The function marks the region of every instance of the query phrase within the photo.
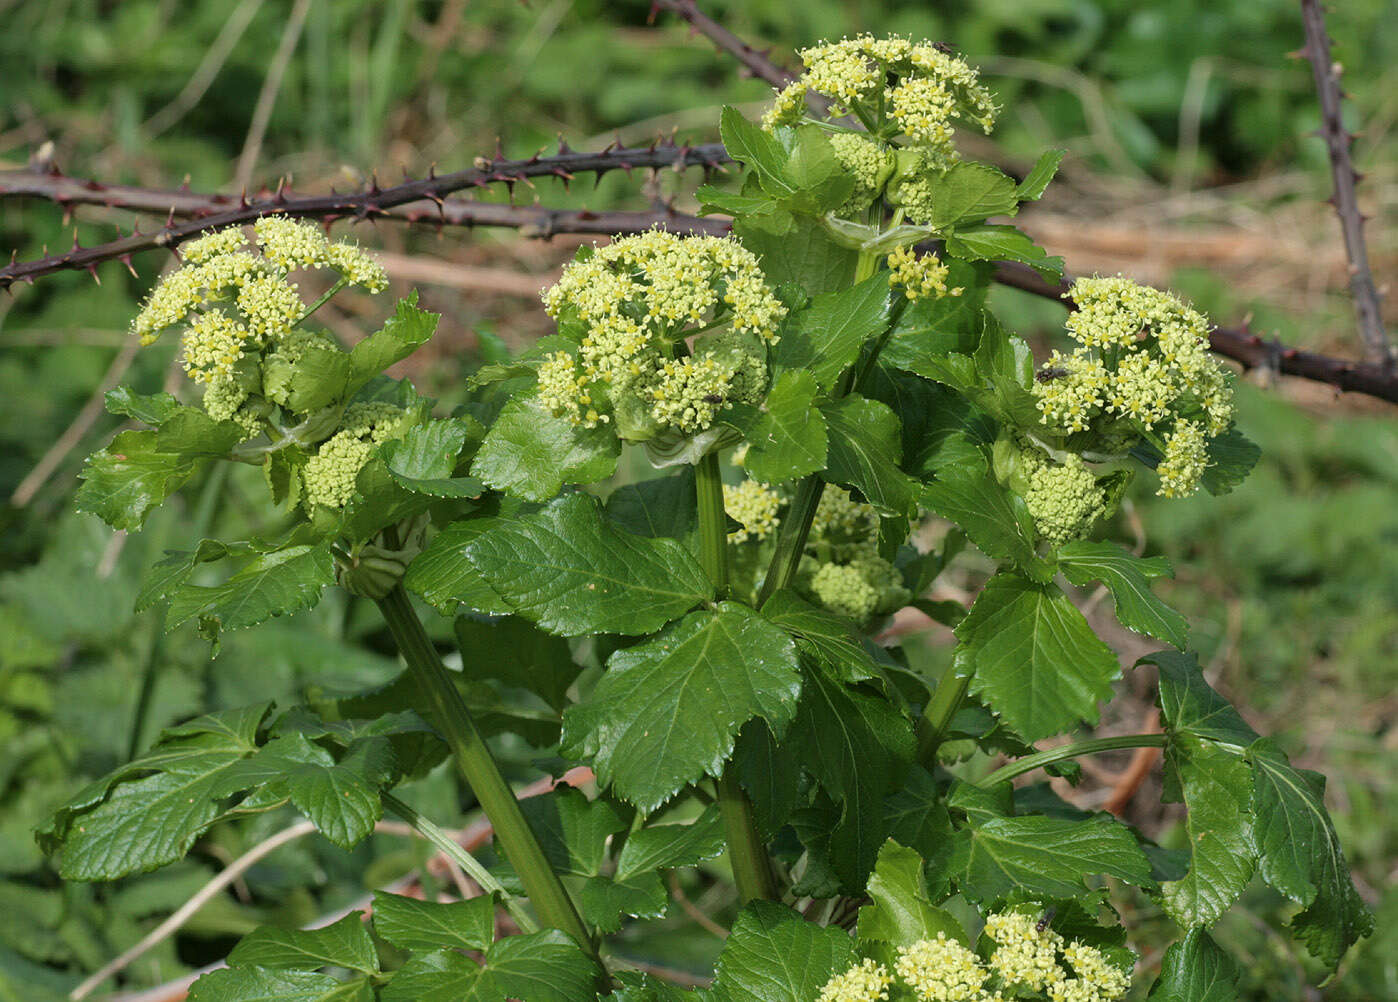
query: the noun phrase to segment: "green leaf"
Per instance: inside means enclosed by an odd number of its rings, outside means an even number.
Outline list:
[[[815,379],[809,372],[789,371],[777,376],[762,408],[733,408],[736,421],[750,447],[743,464],[751,476],[761,482],[773,484],[802,477],[824,468],[827,455],[827,434],[824,416],[813,403],[818,391]]]
[[[1026,899],[1061,898],[1090,900],[1101,896],[1102,891],[1087,888],[1083,877],[1102,873],[1139,887],[1154,889],[1150,864],[1131,832],[1110,816],[1099,816],[1080,821],[1034,815],[1019,817],[968,816],[967,826],[960,834],[949,865],[963,893],[974,901],[993,901],[1018,893]]]
[[[371,1002],[372,993],[365,978],[343,983],[330,976],[306,971],[276,970],[258,967],[241,967],[216,970],[203,975],[190,987],[188,1002]]]
[[[297,731],[273,739],[254,756],[236,765],[222,780],[226,792],[262,784],[275,792],[285,791],[297,808],[330,840],[344,848],[351,848],[369,834],[384,812],[379,792],[390,780],[394,772],[390,743],[382,736],[356,741],[340,761]]]
[[[302,414],[317,411],[345,397],[354,365],[352,356],[331,344],[318,345],[314,343],[304,349],[294,364],[288,365],[274,353],[264,363],[263,383],[265,395],[292,411]]]
[[[633,534],[649,538],[667,537],[685,539],[697,530],[698,519],[693,467],[684,466],[679,473],[621,486],[608,497],[605,507],[607,515],[622,529]]]
[[[956,631],[975,667],[970,689],[1027,741],[1034,741],[1071,728],[1080,721],[1096,722],[1099,701],[1111,698],[1111,683],[1121,675],[1116,655],[1096,637],[1086,620],[1055,585],[1036,583],[1003,570],[989,581]]]
[[[717,961],[715,987],[727,993],[726,997],[755,1002],[808,1002],[815,999],[832,975],[845,971],[859,959],[853,941],[841,928],[816,926],[788,908],[767,901],[756,901],[746,907],[735,922]]]
[[[233,967],[255,966],[282,969],[316,969],[326,966],[334,966],[373,975],[379,968],[378,956],[364,923],[364,912],[353,911],[337,922],[314,929],[289,929],[266,925],[260,926],[242,939],[228,956],[228,964]]]
[[[858,253],[832,241],[819,220],[803,216],[796,218],[790,230],[779,233],[767,232],[757,224],[741,219],[735,220],[734,231],[744,245],[758,256],[769,285],[775,288],[790,284],[798,287],[811,296],[836,288],[845,288],[852,285]]]
[[[616,880],[623,881],[633,876],[663,869],[693,865],[721,854],[726,846],[726,830],[722,819],[716,808],[710,807],[694,821],[686,824],[671,824],[646,827],[632,832],[628,837],[617,860]]]
[[[112,414],[127,416],[150,426],[158,426],[171,417],[183,407],[173,395],[164,392],[147,395],[138,394],[130,386],[119,386],[105,393],[105,408]]]
[[[1013,215],[1017,210],[1018,200],[1015,182],[995,167],[971,161],[961,161],[929,180],[932,208],[927,224],[937,230],[942,230],[961,222],[978,222],[992,215]]]
[[[706,215],[717,213],[744,217],[773,215],[781,211],[778,203],[769,197],[729,192],[710,185],[704,185],[695,190],[695,197],[701,202],[700,215]]]
[[[730,105],[722,109],[720,120],[720,136],[729,155],[756,172],[764,190],[774,197],[782,197],[794,194],[797,190],[786,177],[785,168],[788,155],[774,137],[746,120],[742,114]]]
[[[881,362],[960,389],[974,380],[974,368],[971,358],[978,340],[981,304],[975,295],[965,294],[932,299],[923,298],[910,303],[894,326],[889,339],[879,356]]]
[[[624,916],[651,919],[664,917],[669,901],[669,896],[658,875],[654,871],[629,877],[625,880],[596,876],[585,880],[578,895],[579,909],[585,921],[604,934],[619,931]]]
[[[913,850],[890,840],[880,848],[874,874],[869,881],[867,892],[873,903],[860,908],[858,916],[858,938],[862,941],[876,941],[901,946],[920,940],[937,938],[938,933],[944,933],[948,939],[967,943],[966,933],[948,912],[934,906],[929,899],[923,859]]]
[[[887,836],[883,799],[894,789],[914,756],[915,746],[911,722],[885,699],[838,682],[818,668],[807,673],[795,733],[803,742],[805,768],[813,774],[834,803],[840,805],[839,820],[830,833],[830,851],[834,870],[846,888],[861,889]]]
[[[559,873],[594,876],[601,872],[605,860],[608,839],[626,829],[629,822],[616,807],[604,799],[589,801],[582,792],[570,787],[559,787],[547,794],[522,801],[521,806],[552,868]]]
[[[783,207],[816,216],[836,209],[849,199],[855,184],[854,179],[837,158],[829,139],[823,130],[817,127],[797,128],[789,159],[783,167],[784,180],[797,190],[782,200]]]
[[[1148,1002],[1238,1002],[1241,973],[1230,957],[1200,927],[1189,930],[1182,940],[1171,945],[1164,955],[1160,973],[1148,997]]]
[[[801,371],[809,373],[822,391],[829,392],[834,386],[841,372],[856,360],[865,341],[883,332],[888,324],[891,292],[886,275],[878,273],[851,288],[818,294],[808,306],[789,315],[781,331],[781,338],[773,350],[772,372]]]
[[[1166,728],[1171,736],[1189,735],[1228,746],[1237,755],[1260,737],[1227,701],[1209,686],[1194,654],[1160,650],[1144,657],[1137,664],[1155,664],[1159,670],[1159,700]]]
[[[959,525],[980,550],[992,558],[1011,560],[1034,579],[1046,582],[1052,579],[1053,569],[1036,553],[1034,521],[1022,497],[1009,490],[991,475],[982,457],[975,463],[957,463],[939,470],[936,479],[922,488],[922,504],[939,515]]]
[[[514,615],[490,621],[461,615],[454,623],[459,648],[463,653],[463,672],[471,678],[491,678],[535,693],[559,713],[569,702],[567,692],[581,669],[572,659],[571,650],[566,640],[545,633],[528,621]],[[488,652],[488,656],[476,656],[478,652]]]
[[[1234,427],[1208,441],[1208,466],[1203,475],[1202,484],[1211,495],[1220,496],[1229,493],[1243,482],[1261,457],[1261,449]]]
[[[373,919],[375,933],[399,949],[421,952],[443,949],[459,949],[485,951],[493,941],[496,903],[492,895],[484,895],[465,900],[444,903],[432,902],[385,892],[374,894]]]
[[[826,479],[835,483],[856,487],[874,507],[883,514],[895,517],[911,515],[915,499],[915,482],[898,467],[901,456],[900,420],[887,405],[852,394],[838,400],[821,406],[827,425],[829,440]]]
[[[680,543],[667,538],[649,539],[623,532],[603,517],[595,499],[577,492],[559,498],[537,513],[504,520],[466,546],[466,556],[489,586],[519,613],[549,632],[572,636],[599,633],[648,634],[713,595],[712,583],[692,555]]]
[[[1052,280],[1062,277],[1063,263],[1062,257],[1051,257],[1022,232],[1009,225],[983,225],[964,228],[946,236],[946,252],[955,257],[971,260],[1005,260],[1022,262],[1029,265],[1045,279]]]
[[[500,1002],[507,998],[530,1002],[592,1002],[596,997],[596,980],[600,972],[573,940],[561,931],[549,929],[535,933],[516,935],[498,941],[490,947],[483,967],[459,953],[444,951],[416,955],[395,973],[393,980],[380,993],[381,1002]]]
[[[1172,575],[1168,560],[1163,557],[1140,558],[1133,555],[1115,543],[1077,540],[1059,548],[1057,552],[1058,567],[1073,584],[1083,586],[1094,580],[1101,580],[1111,590],[1118,620],[1129,628],[1162,640],[1181,650],[1187,646],[1188,623],[1184,616],[1164,603],[1150,590],[1150,580]]]
[[[183,584],[171,595],[167,626],[170,630],[194,616],[219,629],[235,629],[254,625],[270,618],[300,611],[316,606],[324,588],[334,583],[333,559],[328,546],[298,545],[258,556],[221,584],[210,586]]]
[[[800,686],[794,644],[784,633],[741,605],[721,602],[715,610],[696,611],[652,639],[613,654],[594,691],[564,714],[564,747],[568,754],[593,756],[599,782],[648,814],[681,788],[705,775],[717,775],[733,750],[737,732],[743,723],[759,715],[780,734],[794,717]]]
[[[386,442],[380,447],[379,454],[389,473],[398,484],[410,491],[437,497],[466,498],[479,497],[482,485],[471,477],[454,477],[457,461],[470,430],[466,422],[453,419],[444,419],[413,427],[402,438]]]
[[[852,683],[882,677],[878,666],[848,618],[830,613],[807,602],[790,589],[783,589],[772,596],[761,608],[761,615],[793,636],[801,653],[813,659],[839,681]]]
[[[489,486],[530,501],[545,501],[555,496],[564,484],[596,482],[608,478],[615,470],[621,446],[609,423],[590,430],[575,426],[564,417],[557,417],[539,403],[536,394],[513,397],[497,418],[484,440],[471,467],[471,473]]]
[[[1183,878],[1161,885],[1166,911],[1182,926],[1209,926],[1219,919],[1245,890],[1257,867],[1252,831],[1253,778],[1245,760],[1199,738],[1187,735],[1173,735],[1167,754],[1169,799],[1182,799],[1187,808],[1186,827],[1190,857],[1189,870]]]
[[[190,479],[200,462],[200,458],[158,451],[158,431],[132,430],[120,433],[108,447],[89,456],[80,475],[83,481],[74,497],[75,509],[95,514],[112,527],[129,531],[139,530],[149,512]]]
[[[345,393],[352,394],[395,363],[409,356],[432,336],[440,316],[417,308],[418,294],[415,290],[396,304],[394,316],[388,319],[380,330],[357,343],[350,351],[350,374]]]
[[[1261,856],[1260,871],[1267,883],[1305,908],[1289,924],[1311,952],[1333,970],[1349,947],[1374,930],[1373,917],[1356,892],[1332,822],[1324,805],[1324,777],[1318,773],[1294,768],[1273,742],[1263,739],[1249,748],[1255,792],[1255,841]]]
[[[432,538],[424,549],[412,562],[404,579],[405,587],[417,594],[439,611],[453,616],[461,605],[475,612],[493,615],[504,615],[511,612],[511,606],[490,587],[467,557],[467,547],[483,534],[501,523],[497,517],[477,516],[453,522]]]
[[[1015,198],[1020,201],[1038,201],[1056,174],[1061,163],[1066,154],[1066,150],[1047,150],[1040,157],[1034,166],[1014,191]]]

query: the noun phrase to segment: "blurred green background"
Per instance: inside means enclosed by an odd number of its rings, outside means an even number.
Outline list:
[[[72,174],[156,187],[251,191],[289,176],[301,192],[461,168],[496,147],[520,157],[565,138],[577,149],[670,136],[712,142],[720,104],[755,111],[770,92],[666,13],[648,22],[648,2],[260,0],[0,0],[0,170],[42,159]],[[199,487],[128,540],[65,512],[82,458],[115,430],[93,393],[118,377],[151,391],[169,382],[173,348],[124,352],[126,322],[170,255],[154,251],[99,274],[57,274],[0,301],[0,495],[8,499],[0,541],[0,998],[54,998],[136,940],[225,863],[287,819],[220,826],[185,863],[114,887],[61,886],[28,833],[46,811],[179,717],[219,706],[369,683],[386,675],[388,645],[353,605],[334,599],[301,619],[230,637],[217,661],[190,632],[159,639],[158,623],[129,611],[142,569],[187,532]],[[1183,291],[1224,324],[1244,320],[1289,342],[1358,358],[1337,225],[1322,202],[1330,185],[1309,64],[1288,57],[1304,40],[1294,0],[942,0],[914,3],[753,0],[704,8],[790,66],[800,45],[861,30],[947,40],[981,68],[1006,108],[999,131],[972,153],[1015,169],[1050,144],[1070,150],[1063,178],[1022,224],[1077,273],[1118,270]],[[1379,929],[1322,992],[1304,986],[1316,968],[1282,931],[1290,906],[1260,889],[1222,923],[1218,935],[1244,964],[1246,999],[1398,999],[1398,835],[1398,427],[1392,408],[1291,381],[1245,389],[1239,423],[1266,451],[1250,482],[1225,500],[1161,503],[1143,491],[1133,501],[1149,552],[1168,554],[1180,572],[1165,596],[1188,614],[1210,678],[1301,764],[1328,773],[1330,807]],[[577,242],[535,243],[508,231],[411,230],[389,221],[354,234],[384,252],[398,294],[415,284],[444,318],[438,340],[413,366],[414,377],[449,404],[457,381],[501,340],[517,348],[547,329],[534,295]],[[303,842],[283,850],[128,971],[129,987],[157,984],[217,958],[258,920],[307,921],[423,864],[424,851],[401,840],[377,839],[348,856]],[[1398,3],[1350,0],[1330,12],[1355,146],[1379,286],[1398,272]],[[28,259],[49,248],[110,239],[140,217],[95,206],[64,214],[43,202],[0,199],[0,246]],[[689,209],[697,173],[521,187],[517,201],[639,209],[662,197]],[[701,970],[718,942],[678,916],[633,945],[638,954]],[[1063,319],[1059,307],[1000,289],[994,299],[1005,320],[1046,349]],[[1152,963],[1172,931],[1159,912],[1123,896],[1134,945]],[[254,531],[258,483],[235,478],[220,503],[225,524]],[[379,318],[389,300],[347,299],[327,321],[352,334]],[[1142,795],[1128,819],[1167,841],[1179,815]],[[139,734],[131,731],[147,664],[160,666]],[[424,804],[458,803],[448,778],[415,792]],[[1123,713],[1149,705],[1149,692],[1130,690]],[[1112,530],[1132,540],[1137,523],[1125,518]]]

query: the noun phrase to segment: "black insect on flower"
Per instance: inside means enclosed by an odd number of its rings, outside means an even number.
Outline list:
[[[1035,380],[1040,383],[1046,383],[1066,377],[1069,374],[1067,369],[1062,367],[1046,367],[1035,373]]]
[[[1035,933],[1042,934],[1052,921],[1056,913],[1056,907],[1050,906],[1045,909],[1035,927]]]

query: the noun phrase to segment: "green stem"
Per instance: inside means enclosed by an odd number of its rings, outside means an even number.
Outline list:
[[[918,741],[917,760],[929,768],[935,760],[936,752],[945,738],[952,719],[964,700],[972,673],[971,666],[963,664],[959,658],[954,658],[939,680],[916,728]]]
[[[335,295],[350,283],[346,278],[341,277],[316,301],[304,312],[292,327],[298,327],[308,319]]]
[[[856,285],[872,276],[877,270],[881,255],[862,250],[857,258],[854,281]]]
[[[548,862],[513,793],[472,718],[452,678],[432,644],[404,589],[400,584],[377,603],[415,680],[427,697],[432,718],[453,751],[459,770],[472,788],[537,913],[547,925],[563,930],[596,958],[595,945],[564,886]]]
[[[774,594],[791,583],[798,569],[813,519],[818,508],[825,484],[817,474],[804,479],[799,483],[786,515],[781,522],[772,559],[759,594],[758,603],[759,608]]]
[[[1084,740],[1026,756],[993,772],[977,785],[989,787],[1012,779],[1041,767],[1079,756],[1120,749],[1146,747],[1164,748],[1168,742],[1167,735],[1156,733],[1119,736]]]
[[[469,852],[446,832],[418,812],[410,805],[388,792],[382,792],[381,797],[385,807],[400,818],[452,860],[486,892],[498,895],[500,900],[522,931],[527,933],[537,931],[538,925],[501,883]]]
[[[730,863],[742,903],[758,898],[771,900],[777,897],[776,886],[766,848],[758,835],[751,807],[731,762],[717,781],[718,802],[726,830]],[[701,563],[721,598],[726,591],[729,579],[727,529],[720,470],[716,453],[708,453],[696,466],[696,496],[698,511]]]

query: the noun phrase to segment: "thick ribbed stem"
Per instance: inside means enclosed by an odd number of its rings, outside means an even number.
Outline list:
[[[730,863],[741,901],[777,898],[776,886],[767,852],[757,832],[751,807],[731,764],[717,780],[718,803],[726,829]],[[717,455],[710,452],[696,466],[696,496],[698,511],[701,563],[721,598],[726,591],[728,583],[728,555],[727,524],[723,500],[722,483]]]
[[[597,957],[595,945],[564,886],[548,862],[513,793],[476,726],[452,678],[432,644],[404,589],[399,585],[377,602],[408,666],[428,700],[430,713],[451,749],[459,769],[471,787],[542,922],[572,936],[582,948]]]
[[[934,761],[937,750],[945,737],[952,719],[961,706],[967,691],[972,672],[971,665],[963,665],[960,659],[954,659],[943,673],[917,725],[917,760],[929,768]]]

